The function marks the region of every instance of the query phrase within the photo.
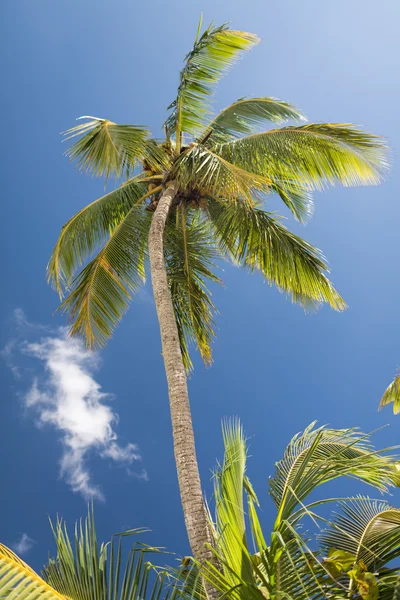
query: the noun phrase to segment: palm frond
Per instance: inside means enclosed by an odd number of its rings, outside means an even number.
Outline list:
[[[45,581],[12,551],[1,543],[0,546],[0,598],[10,600],[65,600],[65,598],[55,589]]]
[[[258,98],[241,98],[220,112],[205,129],[198,141],[205,144],[211,148],[217,143],[223,143],[246,134],[254,133],[256,129],[263,125],[267,121],[275,123],[280,123],[290,120],[306,120],[303,114],[291,104],[274,98],[266,97]]]
[[[214,318],[215,308],[212,302],[210,292],[207,287],[207,282],[221,283],[219,278],[213,272],[216,253],[207,222],[202,218],[198,211],[188,210],[182,206],[178,211],[178,221],[171,217],[166,228],[164,246],[167,273],[177,322],[181,348],[186,370],[190,371],[192,367],[189,348],[192,341],[196,343],[203,360],[206,364],[210,364],[212,360],[211,345],[214,334]]]
[[[330,548],[336,548],[354,554],[357,563],[363,560],[369,571],[378,571],[392,560],[400,556],[400,509],[392,507],[386,501],[378,501],[363,497],[358,497],[349,501],[340,502],[340,512],[336,514],[329,527],[320,537],[321,546],[323,551],[328,552]]]
[[[170,171],[170,178],[175,180],[182,190],[205,189],[210,194],[230,200],[241,200],[246,203],[253,204],[253,197],[257,197],[261,193],[270,191],[271,179],[247,171],[227,161],[207,148],[193,143],[180,157]]]
[[[398,375],[388,387],[385,391],[380,402],[379,408],[382,408],[387,405],[393,403],[393,414],[400,414],[400,375]]]
[[[211,24],[196,41],[193,48],[185,58],[185,65],[180,74],[180,82],[176,99],[168,107],[172,112],[166,122],[167,132],[169,136],[176,134],[177,144],[179,153],[181,132],[185,132],[194,135],[203,126],[205,118],[209,111],[209,99],[215,85],[220,79],[226,70],[234,64],[241,52],[248,50],[258,43],[259,39],[253,34],[229,29],[226,25],[214,28]]]
[[[310,220],[314,213],[314,205],[311,192],[305,188],[299,185],[295,185],[292,183],[287,187],[284,182],[274,181],[271,185],[271,189],[278,194],[284,203],[292,213],[297,222],[305,224]]]
[[[79,169],[88,172],[92,172],[94,176],[104,176],[108,178],[111,174],[115,174],[117,178],[132,172],[138,160],[143,158],[150,131],[145,127],[133,125],[119,125],[110,121],[94,117],[79,117],[83,119],[90,119],[84,123],[67,130],[65,134],[67,141],[81,135],[65,154],[72,160],[76,161]]]
[[[246,206],[239,202],[233,203],[211,200],[208,203],[209,215],[222,250],[226,255],[231,256],[240,264],[246,266],[252,270],[259,269],[269,282],[291,295],[292,299],[306,308],[326,302],[336,310],[342,310],[347,306],[323,272],[327,267],[320,252],[300,238],[292,234],[272,215],[259,209]]]
[[[147,530],[142,529],[130,530],[114,536],[108,543],[98,543],[94,518],[92,509],[84,521],[76,523],[74,536],[70,539],[65,522],[58,519],[53,528],[57,549],[57,554],[46,566],[43,573],[45,579],[66,598],[73,600],[91,600],[95,598],[107,600],[142,600],[147,596],[150,600],[183,597],[181,582],[175,577],[174,570],[157,570],[147,559],[164,553],[162,549],[135,542],[126,559],[123,554],[123,539],[142,533]]]
[[[131,296],[145,280],[145,261],[147,254],[147,238],[151,220],[149,212],[142,207],[134,205],[117,227],[110,233],[108,241],[98,253],[72,282],[72,290],[60,306],[61,311],[67,312],[72,322],[70,331],[71,335],[78,335],[82,337],[87,347],[100,347],[104,345],[127,309]]]
[[[283,182],[288,186],[292,183],[307,187],[309,189],[322,189],[328,184],[340,183],[346,186],[379,183],[382,173],[387,167],[385,144],[381,138],[361,131],[348,124],[313,124],[275,129],[215,146],[214,152],[226,160],[245,170]]]
[[[133,178],[118,188],[96,200],[81,210],[64,225],[47,267],[48,280],[62,298],[63,292],[63,287],[68,287],[71,283],[74,273],[105,241],[125,217],[131,209],[147,192],[147,184],[140,182],[144,175],[140,175]]]
[[[276,464],[276,474],[270,480],[270,493],[278,509],[277,525],[285,520],[289,519],[297,505],[302,502],[317,486],[341,476],[348,476],[362,481],[380,490],[384,491],[394,485],[394,462],[393,457],[374,451],[369,441],[369,436],[362,434],[355,429],[333,430],[335,429],[315,428],[312,423],[303,433],[294,436],[287,448],[282,459]]]

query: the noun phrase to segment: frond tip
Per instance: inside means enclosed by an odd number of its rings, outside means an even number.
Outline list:
[[[393,414],[400,414],[400,373],[394,380],[387,388],[384,393],[380,402],[379,409],[380,409],[389,404],[393,403]]]

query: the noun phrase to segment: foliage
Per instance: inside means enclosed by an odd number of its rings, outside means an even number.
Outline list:
[[[292,439],[269,482],[270,494],[276,508],[276,518],[271,532],[267,534],[263,531],[258,516],[259,501],[246,473],[247,461],[247,445],[240,422],[236,420],[225,423],[223,430],[225,450],[224,460],[215,473],[215,519],[210,515],[214,537],[214,551],[220,570],[210,563],[198,566],[203,576],[219,590],[221,596],[236,600],[252,598],[256,600],[275,599],[299,600],[340,599],[387,600],[399,597],[400,565],[393,562],[400,556],[400,510],[383,501],[378,502],[365,497],[344,499],[338,503],[340,511],[327,520],[316,509],[337,499],[309,500],[309,496],[321,485],[338,477],[344,476],[359,480],[383,492],[400,483],[395,458],[386,451],[375,451],[367,437],[356,430],[335,430],[310,426]],[[309,533],[305,528],[306,517],[311,520],[313,531]],[[320,534],[321,523],[324,529]]]
[[[270,97],[241,98],[212,117],[212,95],[219,80],[244,52],[255,46],[259,40],[255,35],[212,24],[202,32],[200,22],[194,46],[185,59],[175,100],[169,107],[164,140],[155,140],[147,127],[122,124],[94,117],[83,117],[84,122],[66,132],[66,138],[75,140],[67,155],[83,170],[107,179],[113,174],[121,185],[80,211],[63,227],[48,266],[48,279],[61,295],[68,294],[62,305],[72,321],[71,333],[81,335],[89,347],[104,345],[125,312],[132,295],[145,280],[147,260],[147,236],[152,216],[165,184],[173,179],[178,188],[165,233],[165,258],[186,369],[191,369],[190,346],[194,342],[207,365],[212,361],[211,345],[215,330],[215,310],[211,297],[212,286],[220,281],[216,269],[221,259],[233,260],[247,268],[259,270],[268,281],[305,308],[328,304],[337,311],[347,306],[325,274],[329,268],[319,250],[289,232],[278,217],[265,210],[270,194],[277,194],[299,222],[306,222],[313,214],[312,192],[338,182],[346,186],[378,183],[387,165],[383,140],[346,124],[304,124],[305,116],[289,103]],[[296,125],[266,130],[268,122],[279,125],[288,121],[298,121]]]
[[[385,406],[389,404],[393,404],[393,414],[400,414],[400,375],[397,375],[393,381],[387,388],[384,393],[380,402],[379,408],[383,408]]]

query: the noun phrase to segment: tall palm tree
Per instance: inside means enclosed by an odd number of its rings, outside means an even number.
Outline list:
[[[72,319],[71,334],[81,335],[89,348],[104,345],[128,307],[130,298],[144,281],[146,264],[148,258],[161,335],[162,349],[168,385],[177,471],[187,531],[193,553],[197,556],[209,539],[196,456],[186,377],[192,365],[189,353],[190,343],[195,343],[205,363],[211,363],[211,343],[214,333],[214,307],[207,285],[221,282],[215,271],[215,261],[222,258],[261,272],[267,280],[305,307],[327,303],[336,310],[345,309],[345,303],[324,273],[327,266],[319,250],[288,231],[277,217],[262,208],[270,193],[278,194],[297,220],[305,221],[312,212],[311,192],[337,182],[347,185],[376,184],[385,165],[383,140],[345,124],[302,124],[265,131],[266,122],[281,123],[288,120],[304,121],[303,115],[291,104],[268,97],[240,99],[214,117],[210,117],[210,97],[218,80],[241,54],[259,42],[255,35],[212,25],[201,34],[201,23],[193,48],[186,57],[176,97],[169,108],[164,141],[152,138],[147,127],[119,124],[92,116],[66,133],[68,138],[78,137],[68,154],[81,168],[97,176],[127,178],[123,184],[81,210],[63,227],[48,266],[48,278],[61,295],[68,293],[61,306]]]
[[[400,474],[396,467],[396,458],[388,455],[386,451],[376,452],[369,442],[369,436],[363,435],[356,430],[335,430],[310,426],[292,439],[269,482],[269,491],[275,506],[275,520],[271,531],[264,535],[257,513],[259,501],[246,473],[247,448],[242,429],[238,420],[225,425],[223,432],[225,448],[224,461],[215,474],[215,518],[210,518],[213,524],[214,547],[213,551],[220,566],[218,570],[212,563],[198,565],[205,578],[219,591],[220,597],[232,600],[253,599],[321,600],[328,599],[399,600],[400,594],[400,509],[392,506],[385,500],[374,500],[360,496],[347,499],[308,497],[321,485],[343,475],[361,481],[383,492],[400,482]],[[330,519],[319,514],[318,508],[333,502],[338,509]],[[312,531],[305,530],[307,518]]]

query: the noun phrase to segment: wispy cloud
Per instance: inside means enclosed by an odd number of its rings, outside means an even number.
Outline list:
[[[30,324],[21,310],[17,309],[16,319],[19,323],[32,328],[43,336],[37,341],[12,341],[3,353],[10,367],[18,370],[18,377],[20,369],[15,363],[16,348],[20,353],[40,361],[42,373],[33,375],[28,392],[24,396],[24,404],[35,413],[37,422],[40,426],[49,425],[55,428],[59,433],[63,448],[60,463],[60,473],[73,491],[81,493],[86,499],[95,497],[101,499],[103,495],[99,487],[92,480],[89,467],[89,457],[94,453],[119,465],[125,466],[129,474],[143,479],[147,479],[147,474],[143,469],[139,474],[133,471],[130,465],[141,460],[139,449],[136,444],[131,443],[120,445],[115,429],[118,422],[118,416],[107,403],[113,398],[111,394],[103,392],[100,385],[95,378],[95,373],[99,367],[99,360],[96,354],[87,351],[79,340],[69,338],[65,330],[61,329],[56,332],[50,332],[43,326]]]
[[[22,533],[19,540],[15,543],[12,545],[12,549],[19,555],[21,555],[25,554],[30,551],[35,543],[36,542],[25,533]]]

